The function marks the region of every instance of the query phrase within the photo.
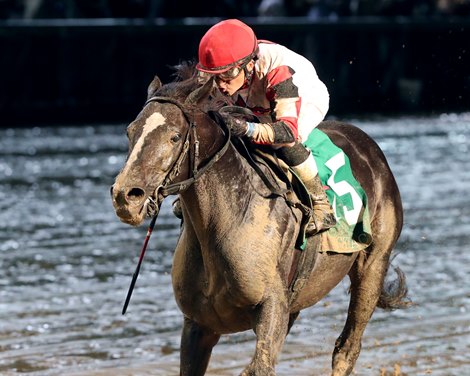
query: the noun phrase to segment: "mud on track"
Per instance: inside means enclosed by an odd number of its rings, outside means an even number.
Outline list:
[[[67,127],[0,130],[0,375],[26,374],[36,376],[65,375],[87,376],[100,375],[149,375],[168,376],[178,375],[178,355],[181,315],[173,299],[169,274],[173,248],[178,235],[178,223],[170,211],[170,199],[165,203],[157,223],[127,315],[123,317],[120,313],[146,228],[131,228],[119,222],[114,214],[107,189],[124,161],[126,151],[125,126],[103,126],[96,127]],[[372,121],[349,119],[374,137],[383,149],[397,178],[405,208],[405,224],[394,261],[407,275],[411,298],[417,304],[408,310],[389,313],[377,310],[367,328],[354,375],[424,375],[457,376],[470,375],[470,186],[470,113],[422,118],[381,119]],[[277,369],[279,376],[328,375],[334,342],[341,331],[346,315],[348,299],[346,279],[318,305],[302,312],[286,342]],[[214,376],[237,375],[250,360],[254,346],[253,335],[248,332],[223,337],[215,349],[208,374]]]

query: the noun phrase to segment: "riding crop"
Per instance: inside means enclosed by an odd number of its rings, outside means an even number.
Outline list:
[[[122,316],[126,313],[129,302],[137,279],[146,249],[158,215],[154,215],[151,220],[148,229],[137,265],[133,275],[122,311]]]

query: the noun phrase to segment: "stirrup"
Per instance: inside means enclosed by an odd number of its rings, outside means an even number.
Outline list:
[[[337,222],[333,212],[326,213],[322,212],[322,221],[317,220],[319,217],[315,217],[315,210],[314,208],[312,216],[307,224],[305,233],[307,237],[309,237],[317,234],[327,230],[335,226]],[[322,209],[316,209],[317,212]]]

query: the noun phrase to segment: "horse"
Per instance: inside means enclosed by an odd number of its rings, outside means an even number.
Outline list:
[[[231,142],[230,131],[213,116],[217,104],[212,83],[201,84],[190,68],[188,73],[163,86],[157,75],[148,88],[147,101],[135,120],[128,126],[129,151],[127,159],[111,188],[112,201],[117,216],[125,223],[135,226],[142,224],[146,217],[155,215],[165,196],[179,194],[183,216],[180,235],[174,253],[172,268],[172,284],[176,301],[183,315],[180,354],[180,376],[198,376],[206,373],[212,350],[222,335],[252,329],[256,335],[256,348],[252,359],[242,372],[242,376],[273,376],[278,355],[289,331],[300,311],[317,303],[347,275],[350,280],[350,303],[344,328],[335,343],[332,358],[332,376],[350,375],[360,352],[363,333],[376,307],[388,309],[404,308],[408,303],[405,276],[398,268],[395,283],[383,283],[390,266],[390,255],[402,229],[403,212],[399,190],[391,170],[381,149],[367,134],[355,126],[337,121],[324,121],[319,126],[349,157],[354,175],[367,194],[373,241],[365,250],[345,253],[318,252],[305,282],[294,299],[290,299],[288,276],[295,258],[295,243],[303,213],[290,207],[282,197],[269,195],[265,182]],[[305,252],[314,252],[316,235],[308,239]]]

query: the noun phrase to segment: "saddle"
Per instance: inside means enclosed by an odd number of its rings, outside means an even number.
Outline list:
[[[236,137],[232,139],[232,143],[240,154],[244,157],[259,176],[264,183],[269,192],[265,198],[282,197],[290,207],[298,209],[302,212],[302,217],[300,229],[296,242],[296,248],[303,250],[305,247],[306,238],[305,234],[306,226],[310,217],[313,213],[312,204],[309,193],[304,184],[291,168],[274,153],[263,146],[247,143],[242,139]]]

